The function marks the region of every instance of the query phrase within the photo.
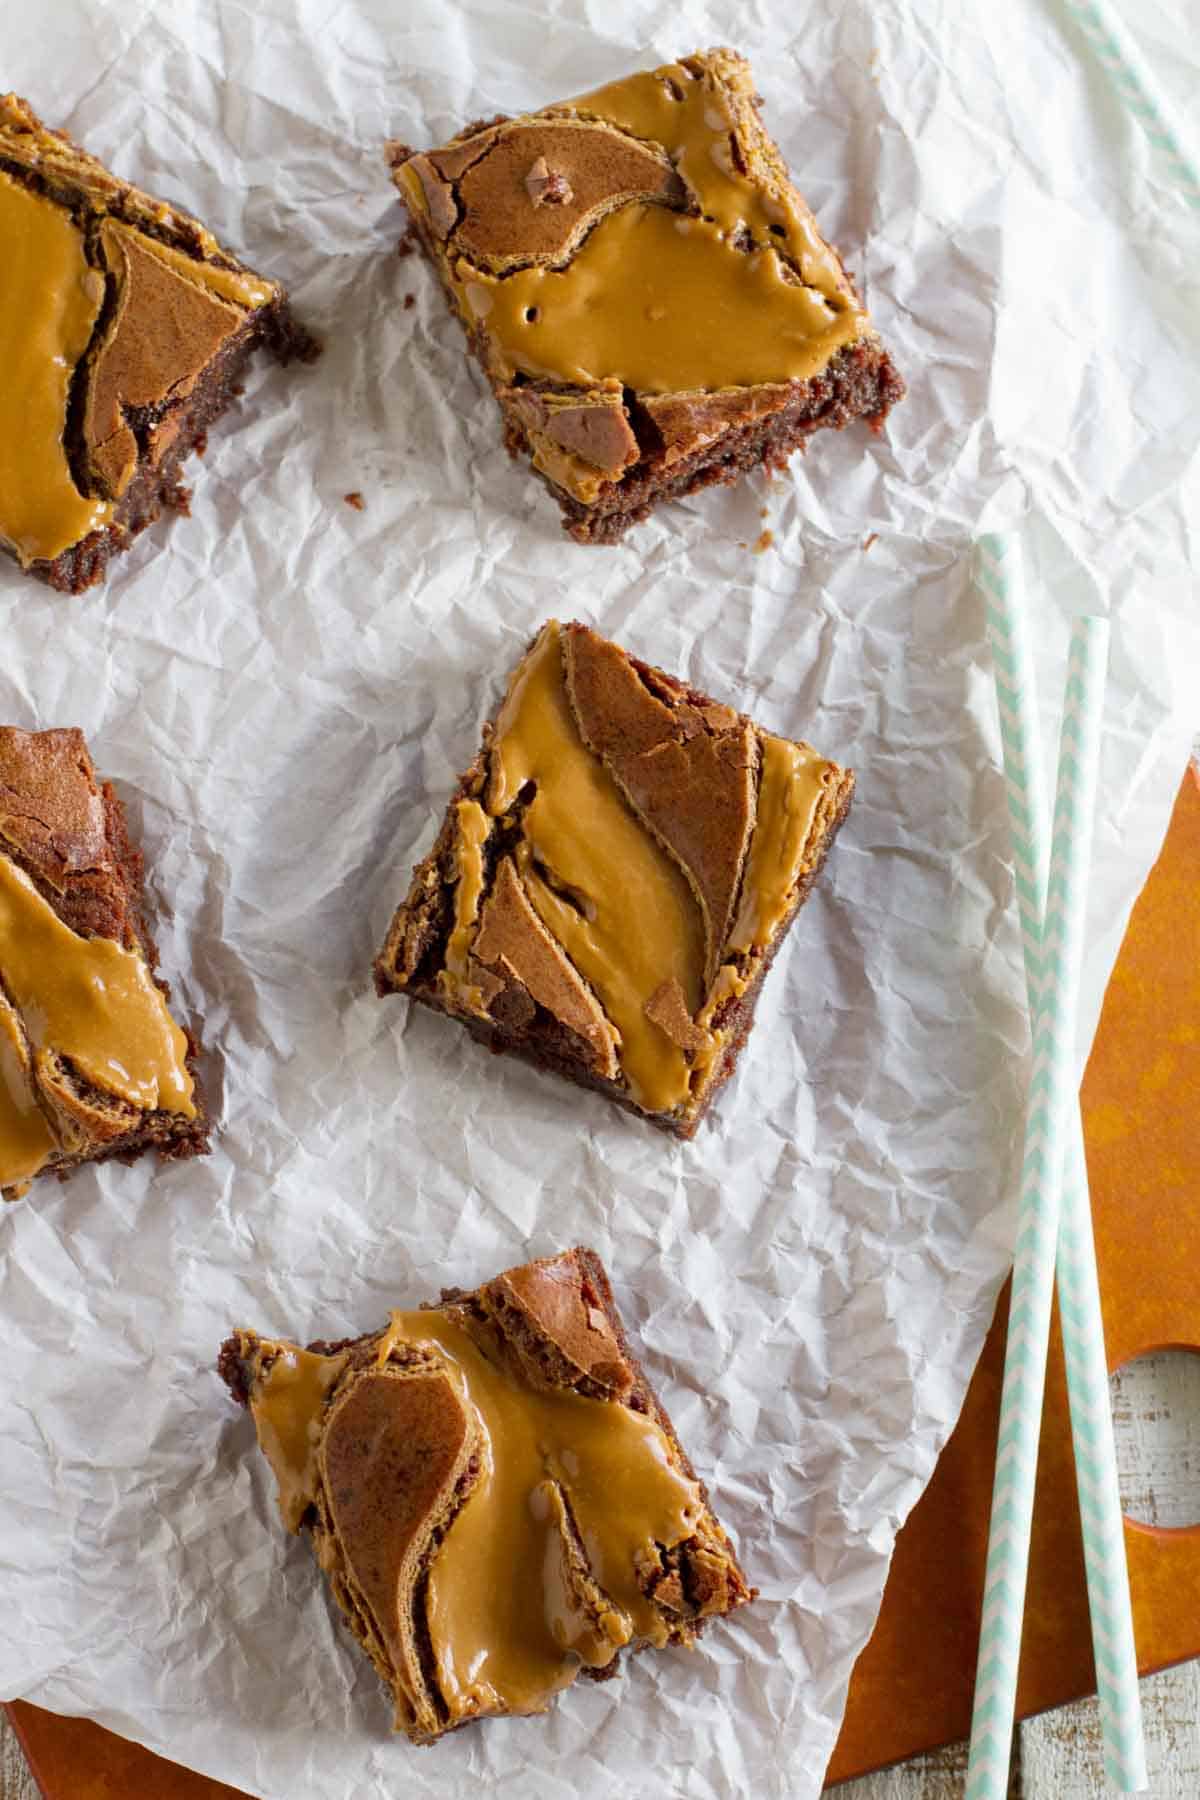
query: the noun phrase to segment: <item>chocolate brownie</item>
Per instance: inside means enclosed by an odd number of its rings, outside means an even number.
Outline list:
[[[108,561],[168,507],[186,511],[188,496],[179,481],[180,464],[192,450],[203,450],[208,430],[230,403],[252,350],[266,344],[282,361],[315,356],[318,346],[292,319],[282,286],[247,269],[189,215],[119,180],[63,134],[44,127],[23,99],[0,95],[0,342],[6,377],[0,392],[0,543],[25,569],[64,593],[79,593],[101,580]]]
[[[813,882],[850,803],[855,777],[811,748],[764,732],[744,715],[629,655],[584,625],[549,622],[521,661],[475,762],[462,778],[432,850],[417,867],[374,968],[378,992],[399,992],[462,1021],[480,1039],[599,1090],[679,1137],[690,1137],[747,1038],[763,976]]]
[[[446,1291],[439,1305],[392,1313],[389,1326],[358,1339],[299,1346],[240,1329],[224,1343],[218,1368],[232,1392],[253,1414],[259,1442],[277,1478],[280,1510],[290,1532],[304,1530],[346,1620],[395,1697],[395,1728],[420,1745],[482,1717],[539,1713],[577,1676],[611,1677],[623,1649],[694,1643],[707,1621],[754,1598],[666,1413],[630,1349],[603,1266],[594,1252],[579,1248],[507,1271],[473,1292]]]
[[[499,400],[509,451],[525,453],[562,508],[564,528],[580,542],[613,542],[657,504],[763,465],[778,469],[815,431],[863,418],[877,431],[905,389],[835,250],[826,242],[761,121],[749,63],[729,49],[715,49],[516,118],[500,117],[470,126],[439,149],[418,153],[403,144],[388,145],[389,162],[418,240],[434,267]]]
[[[41,1172],[64,1175],[81,1165],[116,1158],[127,1162],[152,1149],[165,1158],[190,1157],[207,1151],[208,1124],[195,1068],[197,1042],[168,1011],[169,987],[156,975],[157,953],[141,913],[143,859],[129,841],[121,805],[109,784],[98,782],[82,733],[71,728],[31,732],[0,726],[0,1198],[17,1199]]]

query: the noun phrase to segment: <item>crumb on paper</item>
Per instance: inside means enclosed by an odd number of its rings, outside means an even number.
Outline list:
[[[400,258],[405,258],[415,252],[418,246],[415,227],[410,221],[398,242],[396,253]]]
[[[766,519],[769,515],[769,510],[766,506],[760,507],[760,517]]]
[[[416,297],[414,293],[409,292],[404,295],[403,300],[403,304],[404,310],[411,310],[415,304]]]
[[[878,532],[871,532],[862,540],[861,548],[863,552],[869,551],[878,538]]]
[[[344,494],[343,499],[347,505],[360,512],[364,510],[366,503],[363,495],[358,489]]]
[[[755,554],[762,554],[774,544],[774,533],[769,529],[764,529],[756,540],[753,547]]]

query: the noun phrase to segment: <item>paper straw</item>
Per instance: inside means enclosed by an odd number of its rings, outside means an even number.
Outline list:
[[[1059,1297],[1106,1771],[1111,1782],[1125,1792],[1141,1791],[1147,1780],[1138,1675],[1091,1209],[1078,1106],[1071,1108],[1062,1192],[1057,1264]],[[1047,809],[1034,676],[1019,602],[1020,584],[1015,545],[995,536],[980,539],[977,572],[985,601],[997,691],[1030,1013],[1032,1018],[1041,976],[1041,924],[1049,875]]]
[[[1104,0],[1062,0],[1066,12],[1078,25],[1121,101],[1142,127],[1149,141],[1162,155],[1178,192],[1192,208],[1200,209],[1200,167],[1193,153],[1181,142],[1171,120],[1170,109],[1161,96],[1155,80],[1127,32],[1118,13]]]
[[[1001,1408],[966,1795],[966,1800],[1006,1800],[1052,1302],[1064,1158],[1076,1093],[1074,1058],[1088,866],[1090,859],[1108,629],[1103,619],[1080,619],[1072,630],[1062,728],[1044,929],[1037,937],[1037,1004],[1033,1021],[1033,1052]],[[1031,868],[1030,845],[1025,840],[1023,862]]]

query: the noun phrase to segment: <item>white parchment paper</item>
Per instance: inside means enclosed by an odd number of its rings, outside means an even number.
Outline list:
[[[145,844],[162,961],[181,1007],[202,1021],[218,1131],[210,1160],[173,1169],[114,1167],[41,1188],[0,1216],[0,1692],[92,1717],[269,1800],[362,1800],[394,1794],[810,1796],[819,1790],[853,1662],[873,1624],[893,1543],[955,1419],[1007,1260],[1026,1043],[990,673],[967,551],[977,527],[1021,526],[1029,564],[1048,743],[1053,743],[1070,614],[1105,609],[1114,629],[1081,1058],[1131,904],[1159,846],[1200,707],[1194,554],[1200,338],[1195,227],[1061,15],[1047,5],[821,0],[795,8],[624,0],[386,5],[386,0],[121,5],[18,0],[4,9],[5,79],[120,171],[188,205],[261,268],[284,278],[328,349],[312,371],[259,367],[195,473],[193,517],[149,531],[97,595],[63,600],[0,567],[0,717],[25,725],[81,724]],[[212,1370],[219,1341],[234,1323],[306,1337],[374,1327],[388,1310],[579,1240],[603,1253],[656,1380],[763,1597],[688,1653],[645,1655],[608,1686],[581,1685],[544,1720],[496,1723],[420,1753],[391,1738],[380,1685],[332,1614],[305,1547],[281,1534],[266,1469]],[[501,452],[496,416],[427,269],[393,251],[401,222],[379,154],[385,137],[435,143],[469,119],[542,102],[717,41],[750,54],[772,127],[826,231],[842,246],[911,388],[882,443],[857,430],[819,440],[788,474],[673,506],[614,550],[574,547],[538,485]],[[574,616],[860,770],[857,806],[768,986],[740,1072],[695,1144],[676,1145],[589,1096],[479,1051],[457,1027],[370,993],[369,961],[510,664],[549,614]]]

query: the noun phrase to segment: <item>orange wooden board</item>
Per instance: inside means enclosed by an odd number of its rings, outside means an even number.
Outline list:
[[[1181,790],[1164,850],[1135,909],[1112,979],[1083,1088],[1083,1107],[1110,1365],[1115,1367],[1149,1350],[1169,1345],[1200,1348],[1200,779],[1193,769]],[[831,1784],[969,1734],[1004,1343],[1002,1303],[955,1430],[924,1495],[901,1533],[877,1628],[854,1673],[844,1726],[829,1772]],[[1095,1690],[1061,1348],[1056,1325],[1048,1378],[1018,1706],[1023,1717]],[[17,1703],[9,1711],[47,1800],[239,1800],[234,1790],[191,1773],[93,1725]],[[1139,1663],[1145,1672],[1200,1654],[1200,1529],[1171,1532],[1126,1525]]]

